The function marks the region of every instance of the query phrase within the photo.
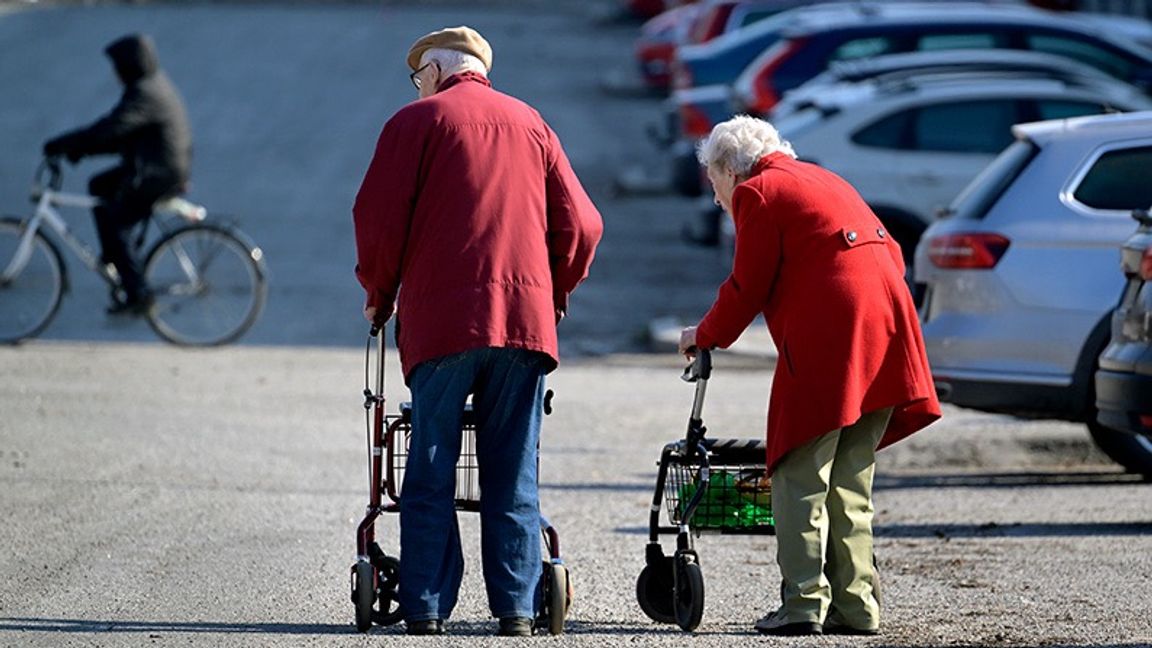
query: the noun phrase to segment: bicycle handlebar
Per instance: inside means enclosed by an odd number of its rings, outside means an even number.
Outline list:
[[[62,175],[62,166],[59,156],[45,156],[38,166],[34,175],[33,186],[33,194],[40,194],[39,189],[46,187],[53,191],[58,191],[61,189],[63,180]],[[45,174],[47,174],[47,181],[45,182]]]

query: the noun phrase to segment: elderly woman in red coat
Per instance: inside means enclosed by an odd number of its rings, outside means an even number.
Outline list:
[[[741,115],[716,126],[697,152],[715,191],[716,201],[735,219],[736,241],[733,268],[706,317],[681,333],[680,350],[691,355],[692,348],[726,348],[735,341],[758,314],[763,314],[779,353],[770,399],[767,432],[767,465],[771,475],[783,604],[754,625],[762,633],[780,635],[835,633],[877,634],[881,625],[872,537],[872,485],[876,450],[900,440],[941,417],[913,303],[904,280],[905,269],[899,247],[854,189],[840,177],[815,165],[797,161],[791,147],[769,123]]]

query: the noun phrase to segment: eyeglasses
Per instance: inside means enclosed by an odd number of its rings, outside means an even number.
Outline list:
[[[418,75],[424,70],[430,66],[434,65],[436,62],[429,62],[416,70],[409,75],[411,81],[414,86],[417,90],[421,89],[422,82]]]

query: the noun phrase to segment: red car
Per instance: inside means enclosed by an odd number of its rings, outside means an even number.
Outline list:
[[[654,90],[664,90],[669,87],[671,78],[670,67],[677,47],[688,42],[696,14],[702,5],[687,4],[666,11],[644,23],[635,45],[635,54],[645,85]]]

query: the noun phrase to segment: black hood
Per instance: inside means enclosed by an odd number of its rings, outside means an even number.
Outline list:
[[[159,66],[155,47],[151,39],[145,35],[129,35],[115,41],[106,47],[105,52],[112,61],[117,73],[123,82],[127,84],[155,74]]]

